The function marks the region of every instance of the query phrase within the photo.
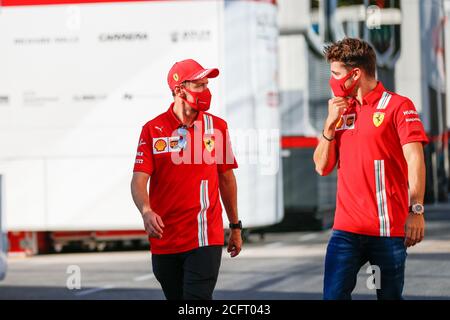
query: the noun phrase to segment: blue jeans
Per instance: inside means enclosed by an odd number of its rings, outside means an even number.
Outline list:
[[[324,300],[351,300],[351,294],[355,287],[357,280],[357,275],[362,266],[368,262],[373,266],[378,266],[380,269],[380,280],[377,286],[377,296],[378,300],[402,300],[402,294],[404,283],[404,273],[407,254],[404,242],[404,238],[394,237],[378,237],[361,235],[337,230],[333,230],[332,235],[328,244],[325,262],[324,289]],[[368,279],[372,274],[367,274]],[[371,279],[378,278],[374,275]]]

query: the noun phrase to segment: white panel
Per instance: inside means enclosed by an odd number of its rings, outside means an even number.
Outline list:
[[[4,7],[0,16],[0,71],[0,161],[8,162],[3,182],[6,190],[5,212],[9,229],[31,230],[126,229],[142,228],[142,223],[131,198],[129,187],[138,139],[142,125],[168,108],[172,99],[167,83],[167,73],[174,62],[188,58],[198,59],[205,67],[218,67],[223,71],[220,59],[222,20],[218,19],[224,3],[215,1],[161,2],[110,3],[104,4]],[[222,112],[220,77],[209,82],[213,95],[212,113]],[[35,163],[19,159],[36,159]],[[48,177],[43,169],[47,167]]]
[[[138,136],[143,124],[168,108],[172,99],[166,80],[167,72],[174,62],[187,58],[197,59],[206,67],[220,67],[220,77],[209,82],[213,96],[211,112],[223,117],[230,123],[230,130],[244,128],[279,128],[279,110],[268,97],[277,95],[277,56],[276,7],[268,3],[223,1],[152,1],[147,2],[17,7],[2,8],[0,19],[0,71],[0,161],[7,163],[4,182],[6,193],[5,211],[9,229],[34,230],[129,229],[143,228],[140,217],[132,201],[129,188]],[[240,163],[239,210],[248,227],[261,220],[265,225],[276,221],[276,175],[259,177],[260,166]],[[224,5],[228,14],[224,18]],[[260,217],[253,219],[256,211]]]
[[[450,24],[446,22],[445,29],[445,49],[447,65],[446,74],[446,81],[447,103],[447,107],[446,105],[447,110],[446,115],[447,113],[447,128],[450,129],[450,95],[449,97],[450,91],[450,71],[448,67],[448,63],[450,60]],[[444,5],[445,3],[445,14],[447,18],[447,20],[450,16],[450,0],[445,0]]]
[[[303,35],[293,35],[291,36],[281,37],[279,41],[280,51],[279,49],[280,59],[280,90],[303,90],[307,87],[308,69],[307,52],[308,48],[305,39]]]
[[[196,58],[206,67],[219,65],[219,40],[217,16],[220,2],[202,2],[200,11],[196,2],[156,2],[125,4],[93,4],[77,6],[75,12],[64,5],[3,8],[0,18],[0,52],[5,54],[0,63],[0,70],[7,70],[0,75],[0,95],[8,97],[9,103],[0,107],[0,148],[5,156],[42,156],[103,155],[107,152],[112,155],[128,155],[129,145],[135,143],[136,138],[127,135],[125,140],[121,130],[134,130],[168,108],[172,98],[167,83],[167,72],[175,61],[187,58]],[[220,110],[219,78],[211,81],[211,89],[214,94],[212,111]],[[80,27],[67,28],[66,24],[74,14],[80,18]],[[135,40],[103,41],[110,37],[125,34]],[[40,39],[48,40],[45,44],[39,43]],[[98,148],[100,141],[103,148]]]
[[[3,177],[3,207],[5,215],[4,220],[6,230],[10,231],[31,230],[45,230],[46,224],[45,208],[46,204],[45,191],[46,182],[45,181],[45,171],[46,165],[44,160],[28,160],[0,161],[0,173]]]
[[[278,3],[279,11],[278,17],[280,28],[289,30],[290,29],[304,30],[310,27],[311,21],[310,10],[311,0],[278,0],[277,3]]]
[[[48,229],[53,230],[69,230],[75,228],[79,230],[85,229],[89,230],[142,229],[142,220],[132,201],[130,189],[131,173],[133,158],[126,157],[113,159],[108,157],[101,158],[92,157],[88,158],[61,160],[55,159],[48,162],[48,192],[51,196],[48,205]]]
[[[278,212],[277,187],[277,176],[280,166],[279,147],[280,111],[279,107],[278,70],[278,43],[277,14],[276,7],[270,4],[250,1],[230,1],[226,3],[225,18],[225,34],[226,96],[226,119],[229,124],[233,146],[239,166],[235,173],[237,178],[238,186],[238,207],[240,218],[247,227],[256,227],[274,224],[282,213]],[[224,223],[228,221],[224,212]],[[273,138],[274,132],[277,137]]]
[[[396,83],[396,89],[397,93],[410,98],[414,103],[420,113],[422,110],[422,104],[425,100],[422,96],[422,74],[420,66],[421,64],[420,30],[419,5],[420,0],[403,0],[401,3],[402,13],[404,17],[408,17],[408,19],[403,19],[401,29],[401,39],[403,39],[401,46],[401,55],[396,65],[395,73]]]
[[[308,67],[309,49],[304,35],[291,35],[279,38],[280,72],[280,90],[282,95],[281,104],[281,110],[285,127],[283,133],[285,135],[295,135],[316,136],[316,131],[310,122],[309,89],[309,72]]]

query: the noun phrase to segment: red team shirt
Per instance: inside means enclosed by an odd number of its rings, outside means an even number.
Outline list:
[[[133,172],[144,172],[151,175],[149,195],[152,210],[162,217],[164,226],[162,239],[149,238],[152,254],[169,254],[185,252],[199,247],[224,244],[224,236],[221,204],[219,198],[218,174],[238,167],[232,151],[227,129],[227,123],[220,118],[205,112],[200,111],[193,125],[186,129],[189,133],[184,139],[188,139],[185,150],[181,148],[180,135],[177,129],[183,125],[175,116],[172,103],[168,111],[158,116],[144,125],[140,137],[134,168]]]
[[[364,97],[362,106],[354,99],[350,100],[350,106],[337,125],[336,134],[336,140],[338,152],[338,181],[336,211],[333,229],[371,236],[392,237],[405,237],[405,232],[404,228],[409,209],[408,174],[407,162],[404,157],[402,146],[414,142],[429,143],[424,128],[414,105],[409,99],[386,90],[380,81],[376,88]]]

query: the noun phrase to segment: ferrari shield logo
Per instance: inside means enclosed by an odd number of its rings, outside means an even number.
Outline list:
[[[373,116],[373,122],[376,127],[380,127],[384,120],[385,116],[385,114],[380,112],[375,112]]]
[[[212,152],[214,149],[214,139],[211,137],[205,137],[204,139],[204,143],[205,147],[208,151],[208,152]]]

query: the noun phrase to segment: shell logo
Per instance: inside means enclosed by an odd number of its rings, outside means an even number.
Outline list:
[[[161,152],[165,150],[167,148],[167,144],[165,140],[161,139],[160,139],[155,142],[154,147],[155,148],[157,152]]]

